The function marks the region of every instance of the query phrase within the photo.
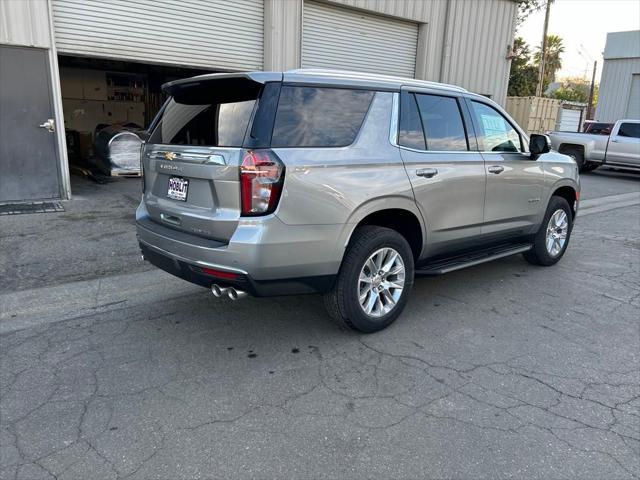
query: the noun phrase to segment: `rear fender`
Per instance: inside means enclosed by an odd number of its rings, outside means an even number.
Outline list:
[[[366,217],[379,211],[395,209],[404,210],[414,215],[418,221],[420,225],[423,242],[421,256],[424,252],[428,237],[427,227],[427,223],[417,206],[413,198],[409,198],[402,196],[388,196],[386,197],[372,199],[362,204],[352,212],[347,222],[344,226],[338,245],[344,249],[348,244],[356,228]]]

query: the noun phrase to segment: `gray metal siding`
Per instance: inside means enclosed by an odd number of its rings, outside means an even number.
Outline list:
[[[609,32],[607,35],[605,49],[603,56],[605,60],[609,59],[626,58],[635,58],[640,57],[640,30],[634,30],[636,31],[614,32]]]
[[[321,3],[311,2],[304,2],[302,45],[302,67],[323,67],[413,77],[415,73],[415,65],[418,34],[418,24]]]
[[[52,0],[56,45],[59,53],[84,55],[144,62],[169,64],[225,70],[258,70],[263,68],[263,0],[191,0],[187,2],[160,2],[153,0],[111,0],[107,2],[99,0]]]
[[[515,2],[504,0],[488,0],[480,1],[452,0],[448,21],[442,75],[440,81],[459,85],[479,94],[490,95],[492,99],[501,104],[505,103],[509,75],[510,61],[506,59],[508,47],[513,44],[517,6]]]
[[[13,0],[0,0],[0,43],[7,44],[47,48],[51,48],[51,35],[49,22],[48,7],[46,0],[35,1]]]
[[[640,119],[640,73],[632,75],[632,80],[629,99],[628,100],[627,110],[625,116],[628,119]]]
[[[388,16],[420,22],[426,23],[432,20],[433,8],[437,8],[438,4],[447,3],[440,0],[424,0],[420,1],[412,0],[324,0],[330,3],[338,4],[366,11],[376,12]]]
[[[264,70],[273,71],[294,69],[300,67],[301,49],[302,9],[302,1],[264,0],[264,29],[265,33],[264,44]]]
[[[596,110],[595,119],[604,122],[613,122],[625,118],[631,94],[633,74],[640,74],[640,58],[634,59],[615,59],[605,60],[602,73]]]

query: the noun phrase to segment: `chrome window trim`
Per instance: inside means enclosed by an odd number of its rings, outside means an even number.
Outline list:
[[[499,154],[522,155],[527,155],[527,152],[522,151],[514,152],[491,151],[467,150],[438,151],[434,150],[421,150],[399,145],[398,140],[399,116],[399,92],[394,92],[392,100],[392,108],[390,124],[389,141],[392,146],[409,151],[424,154]],[[520,134],[518,130],[514,128],[514,130]],[[451,95],[455,98],[457,96]]]
[[[399,116],[399,92],[394,92],[392,99],[392,109],[391,114],[390,127],[389,140],[392,146],[399,147],[398,142]]]

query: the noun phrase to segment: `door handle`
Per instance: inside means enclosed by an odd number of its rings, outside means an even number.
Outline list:
[[[619,143],[619,140],[615,139],[612,139],[611,142],[614,143]]]
[[[426,168],[422,169],[419,169],[416,171],[416,175],[421,177],[430,178],[431,178],[438,174],[438,170],[434,168]]]
[[[491,166],[487,168],[489,172],[495,174],[499,174],[504,171],[504,167],[502,166]]]
[[[55,123],[54,119],[47,119],[47,121],[39,126],[39,128],[43,128],[50,132],[54,132],[55,130]]]

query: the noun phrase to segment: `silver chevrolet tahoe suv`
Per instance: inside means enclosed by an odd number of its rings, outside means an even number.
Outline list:
[[[204,75],[163,85],[169,97],[150,129],[150,137],[142,149],[143,199],[136,213],[138,238],[144,258],[158,267],[191,282],[210,288],[215,296],[244,297],[322,292],[329,315],[350,327],[365,332],[379,331],[393,322],[405,307],[415,276],[440,274],[518,253],[536,265],[553,265],[563,256],[568,244],[579,201],[579,176],[574,159],[550,150],[547,136],[528,135],[493,101],[458,87],[416,80],[337,71],[295,70],[281,73],[261,72]]]

